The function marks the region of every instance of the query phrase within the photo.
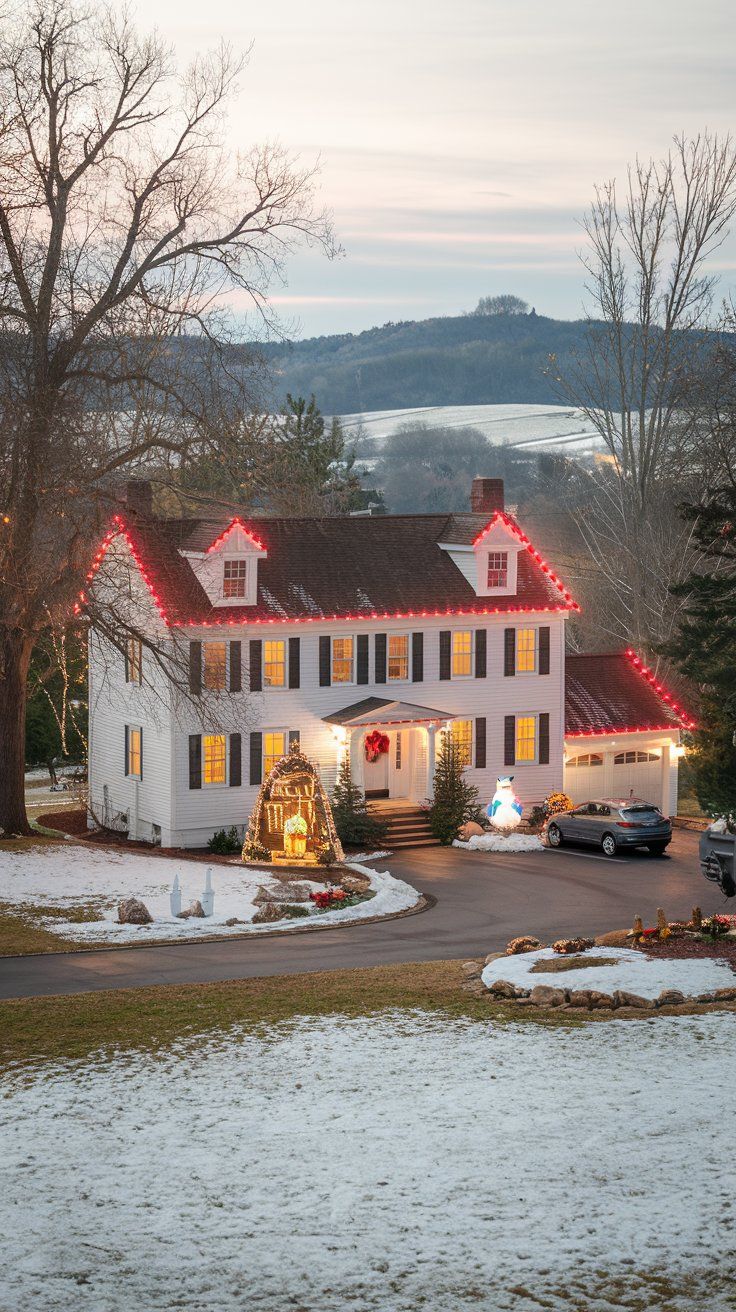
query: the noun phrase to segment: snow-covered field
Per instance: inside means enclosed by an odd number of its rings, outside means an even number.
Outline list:
[[[259,885],[278,887],[267,869],[253,870],[239,864],[211,866],[215,914],[205,919],[177,920],[170,911],[170,892],[174,876],[178,874],[184,910],[193,900],[202,898],[207,867],[204,863],[120,852],[104,847],[66,842],[57,846],[42,845],[19,852],[0,851],[0,902],[21,908],[69,908],[70,920],[51,914],[40,922],[59,936],[78,942],[105,943],[186,938],[210,934],[264,933],[305,926],[306,918],[269,925],[225,924],[232,916],[247,922],[258,909],[254,901]],[[350,867],[370,875],[373,898],[342,910],[310,913],[310,923],[321,926],[407,910],[416,904],[419,895],[412,887],[384,872],[352,863]],[[142,900],[155,920],[147,926],[117,924],[117,904],[130,895]],[[104,918],[93,922],[71,919],[73,907],[87,906]],[[300,877],[298,881],[317,891],[326,885]]]
[[[533,451],[558,450],[579,456],[601,449],[602,441],[582,412],[569,406],[549,404],[482,404],[472,405],[425,407],[368,412],[341,416],[347,439],[363,436],[371,441],[365,456],[360,441],[357,449],[361,463],[371,463],[371,456],[401,425],[419,423],[434,427],[453,428],[469,426],[478,429],[494,444],[512,446]]]
[[[614,965],[567,970],[560,973],[531,973],[536,962],[561,958],[550,948],[499,958],[488,964],[483,971],[482,979],[487,988],[496,981],[503,980],[530,989],[538,985],[579,989],[593,989],[610,994],[617,990],[627,991],[648,999],[656,999],[664,989],[675,989],[690,997],[720,988],[734,987],[736,977],[726,961],[712,958],[666,959],[647,956],[638,950],[600,947],[587,950],[583,955],[588,958],[616,959]]]
[[[734,1195],[729,1119],[736,1082],[736,1014],[591,1024],[576,1030],[463,1021],[402,1012],[373,1019],[306,1019],[270,1028],[265,1034],[232,1034],[188,1043],[163,1056],[127,1055],[20,1075],[7,1083],[1,1116],[5,1126],[0,1214],[4,1253],[0,1306],[32,1312],[169,1312],[271,1312],[292,1307],[317,1312],[476,1312],[607,1312],[611,1309],[665,1309],[669,1312],[719,1312],[733,1305]]]

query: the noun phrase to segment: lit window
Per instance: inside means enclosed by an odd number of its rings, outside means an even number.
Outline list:
[[[126,676],[127,682],[141,685],[142,680],[142,641],[134,637],[128,637],[126,647]]]
[[[264,645],[264,682],[266,687],[284,687],[286,682],[286,645],[284,640],[265,640]]]
[[[140,728],[129,727],[128,732],[128,767],[127,772],[129,776],[140,779],[142,778],[142,732]]]
[[[583,754],[569,759],[566,763],[567,768],[579,768],[591,766],[602,766],[603,762],[603,757],[599,754],[590,753],[592,754]]]
[[[457,631],[452,633],[452,677],[472,677],[473,647],[473,638],[472,631]]]
[[[536,672],[536,638],[537,630],[533,628],[523,628],[516,631],[516,673]]]
[[[408,680],[409,674],[409,635],[388,635],[388,681]]]
[[[625,764],[649,763],[658,761],[661,759],[658,753],[630,750],[629,751],[617,753],[614,758],[614,764],[618,765]]]
[[[202,756],[203,778],[204,784],[226,784],[226,737],[222,734],[204,735],[202,739]]]
[[[536,716],[523,716],[516,719],[516,762],[533,762],[536,757]]]
[[[247,570],[247,560],[232,560],[224,561],[223,597],[246,597]]]
[[[453,720],[450,727],[450,735],[457,749],[460,764],[464,767],[470,766],[472,762],[472,720]]]
[[[226,687],[227,647],[225,642],[208,642],[203,645],[203,684],[206,689],[217,691],[223,691]]]
[[[508,552],[504,551],[495,551],[488,554],[488,569],[487,584],[488,588],[503,588],[507,587],[508,574]]]
[[[332,684],[350,683],[353,681],[353,637],[332,638]]]
[[[268,776],[274,767],[286,753],[287,748],[286,741],[286,733],[282,731],[270,731],[263,734],[263,771],[264,777]]]

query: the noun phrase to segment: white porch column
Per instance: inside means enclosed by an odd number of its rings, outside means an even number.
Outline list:
[[[665,816],[670,816],[670,754],[671,750],[669,742],[661,747],[661,792],[660,809]]]
[[[363,745],[365,732],[364,728],[355,728],[350,731],[349,749],[350,771],[352,780],[364,793],[365,789],[365,780],[363,763],[364,759]]]
[[[426,797],[432,801],[434,794],[434,780],[437,724],[429,724],[427,727],[427,776]]]

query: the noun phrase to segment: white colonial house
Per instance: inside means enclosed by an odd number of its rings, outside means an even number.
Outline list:
[[[353,776],[368,795],[417,803],[431,796],[439,733],[450,732],[459,744],[469,777],[485,800],[493,795],[497,776],[513,774],[517,793],[527,807],[563,787],[575,798],[640,794],[671,812],[676,805],[677,757],[686,716],[632,653],[565,657],[565,626],[575,599],[504,508],[501,480],[475,479],[468,513],[290,519],[240,517],[166,520],[153,515],[148,485],[130,484],[126,514],[117,516],[90,572],[90,589],[112,601],[122,625],[144,635],[127,639],[127,656],[100,631],[90,631],[90,804],[94,814],[138,837],[174,846],[203,846],[218,828],[245,825],[264,777],[295,739],[315,763],[328,790],[347,751]],[[372,760],[365,741],[386,747]]]

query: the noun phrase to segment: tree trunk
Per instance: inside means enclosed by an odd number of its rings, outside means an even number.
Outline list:
[[[26,634],[16,629],[0,629],[0,831],[9,834],[31,834],[26,814],[24,769],[25,761],[25,731],[27,678],[33,644]]]

